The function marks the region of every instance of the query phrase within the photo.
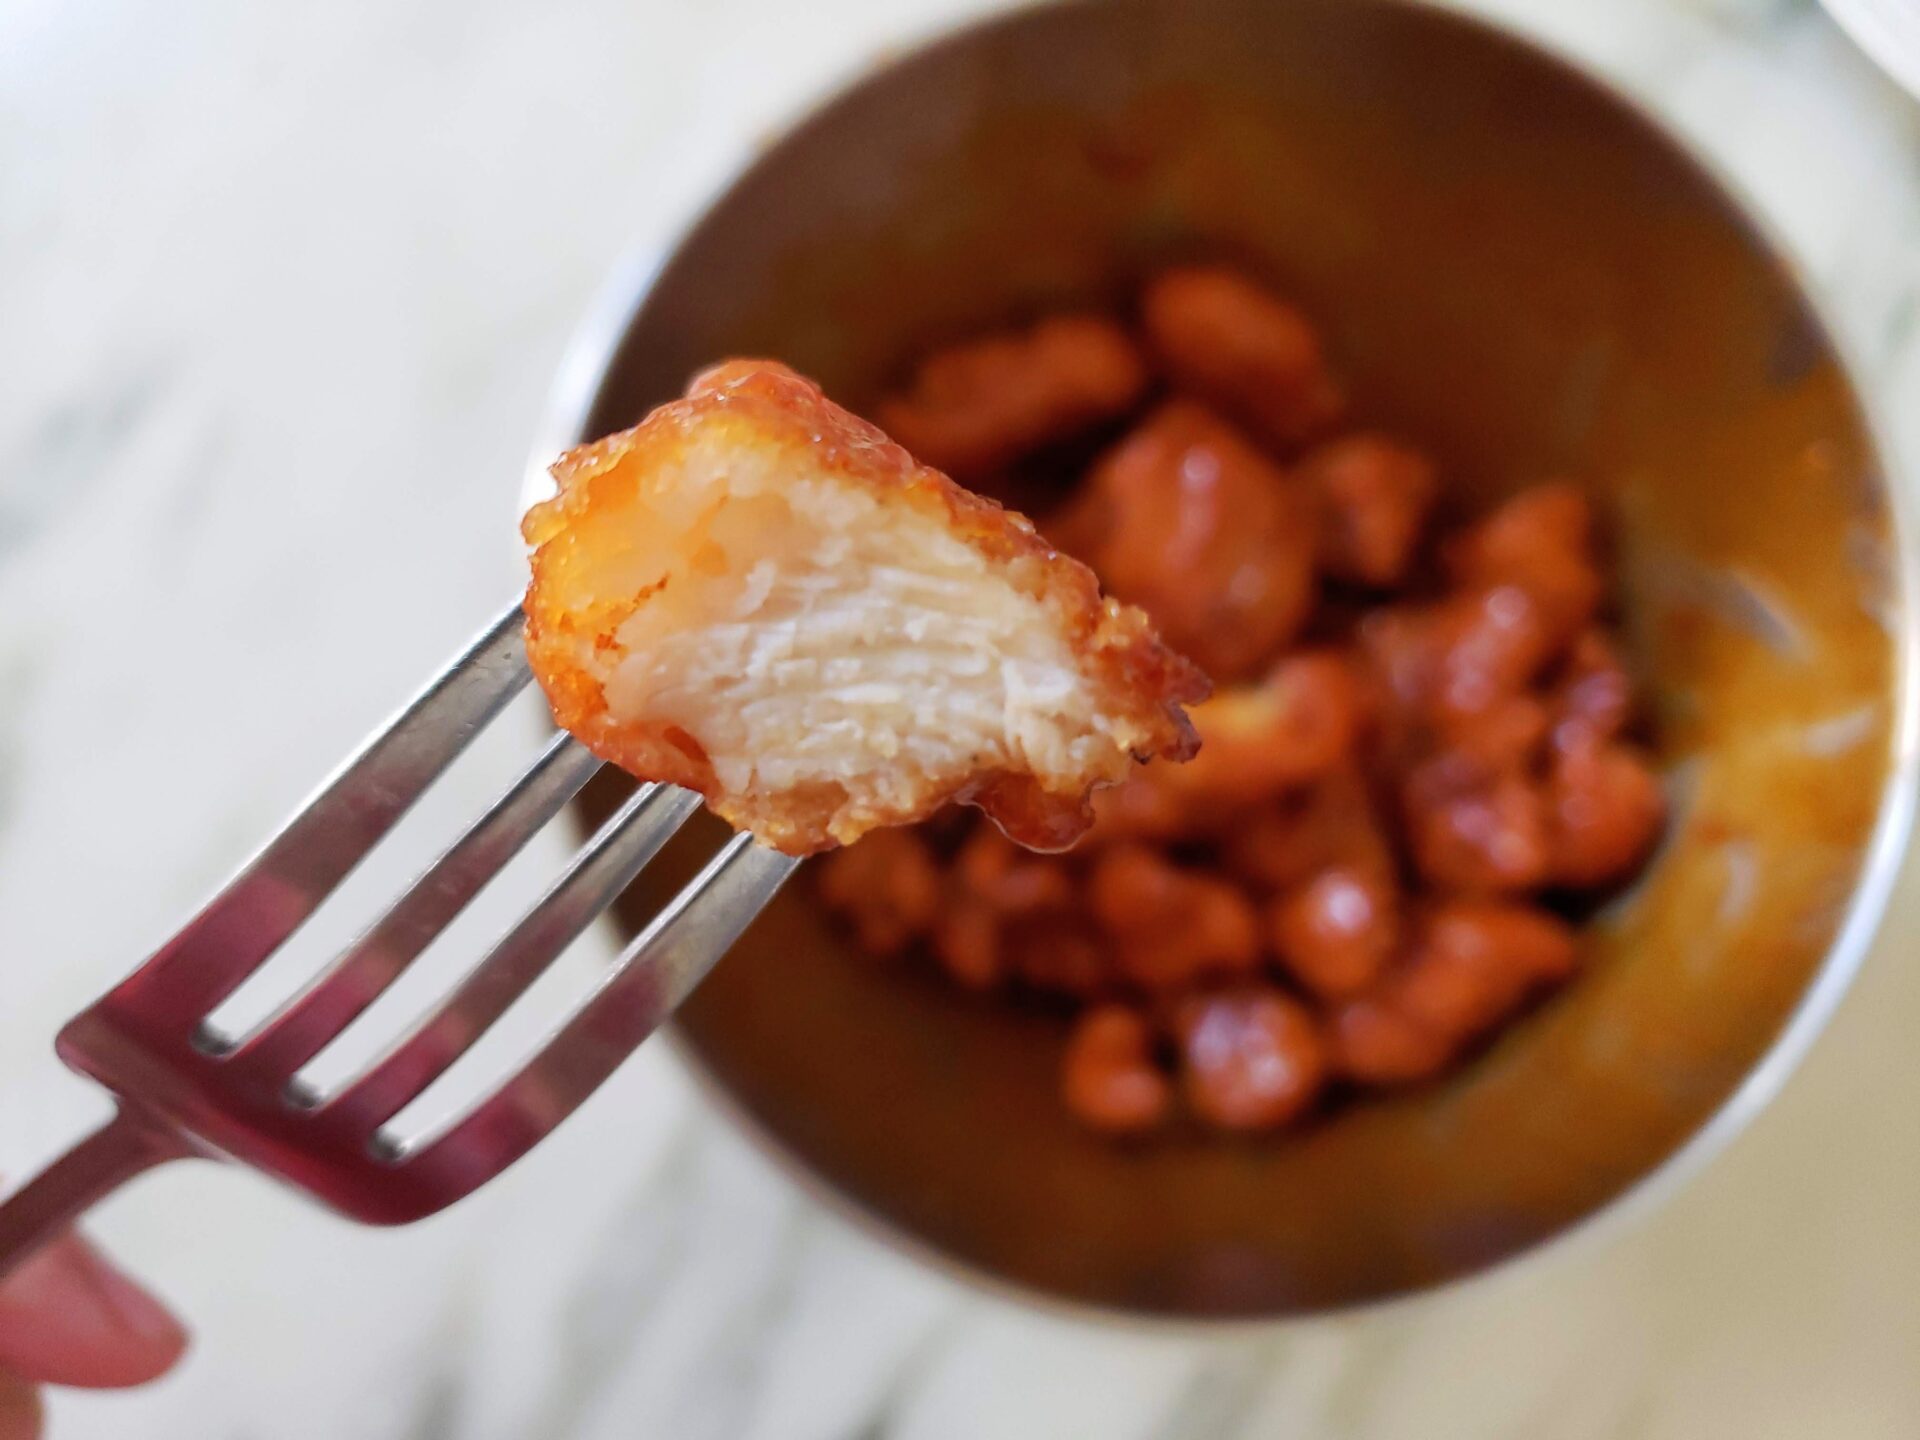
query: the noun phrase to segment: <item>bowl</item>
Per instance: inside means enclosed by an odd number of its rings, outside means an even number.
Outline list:
[[[1423,443],[1470,502],[1563,474],[1590,488],[1612,532],[1631,656],[1649,686],[1674,823],[1642,883],[1592,920],[1582,978],[1444,1084],[1350,1108],[1296,1136],[1244,1144],[1196,1137],[1126,1148],[1084,1134],[1055,1097],[1062,1019],[964,999],[933,974],[856,955],[813,903],[803,872],[705,983],[676,1021],[683,1051],[741,1120],[805,1179],[920,1255],[1025,1294],[1128,1315],[1205,1319],[1298,1316],[1398,1296],[1485,1270],[1672,1180],[1763,1106],[1849,983],[1886,898],[1911,809],[1913,596],[1892,497],[1854,390],[1803,289],[1742,207],[1680,146],[1620,98],[1551,56],[1475,20],[1401,0],[1094,0],[1025,10],[959,32],[861,79],[751,164],[653,273],[621,279],[575,347],[541,454],[628,425],[726,355],[775,355],[861,409],[938,341],[1069,304],[1118,305],[1140,277],[1168,259],[1221,256],[1267,279],[1321,321],[1362,419]],[[622,925],[642,922],[714,843],[710,832],[666,854],[620,907]],[[606,777],[581,803],[588,824],[618,800],[619,777]]]

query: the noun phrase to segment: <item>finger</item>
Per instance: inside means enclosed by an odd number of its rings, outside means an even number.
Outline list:
[[[24,1263],[0,1287],[0,1365],[31,1381],[97,1388],[112,1388],[143,1383],[166,1371],[186,1348],[186,1331],[160,1304],[77,1236],[70,1234],[54,1242]],[[1,1429],[0,1440],[12,1439]]]
[[[42,1411],[36,1389],[18,1377],[0,1370],[0,1440],[37,1440],[41,1433]]]

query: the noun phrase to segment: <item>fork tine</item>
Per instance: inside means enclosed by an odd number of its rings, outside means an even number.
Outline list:
[[[530,678],[523,642],[521,610],[516,603],[325,783],[301,811],[176,935],[115,990],[116,998],[144,1006],[147,1021],[175,1029],[190,1029],[282,944]]]
[[[513,786],[403,893],[387,912],[327,968],[230,1051],[226,1063],[267,1073],[290,1074],[336,1037],[395,981],[532,837],[583,787],[603,762],[562,731]]]
[[[326,1124],[365,1133],[387,1120],[420,1093],[489,1029],[585,928],[604,911],[699,804],[699,795],[667,785],[646,785],[633,795],[583,848],[566,871],[522,919],[462,980],[450,996],[374,1065],[321,1106]]]
[[[379,1136],[374,1150],[419,1175],[427,1187],[462,1192],[476,1188],[521,1156],[583,1102],[652,1031],[679,1005],[758,914],[798,864],[800,859],[757,845],[745,834],[735,837],[629,947],[606,980],[509,1080],[464,1118],[418,1147],[393,1145]]]

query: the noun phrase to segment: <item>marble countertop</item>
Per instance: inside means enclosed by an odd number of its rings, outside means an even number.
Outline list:
[[[50,1056],[51,1030],[176,923],[338,755],[510,593],[509,524],[522,458],[570,326],[618,254],[664,240],[756,142],[830,84],[975,4],[748,0],[344,0],[324,6],[11,0],[0,15],[0,1170],[19,1174],[104,1111]],[[1920,885],[1904,884],[1865,977],[1783,1096],[1719,1161],[1656,1214],[1460,1291],[1370,1316],[1205,1338],[1080,1325],[981,1296],[873,1244],[793,1190],[695,1094],[664,1047],[651,1046],[533,1161],[441,1220],[400,1233],[357,1230],[248,1178],[204,1166],[160,1174],[103,1209],[96,1228],[192,1318],[198,1347],[179,1374],[136,1394],[56,1398],[55,1435],[194,1440],[668,1436],[1038,1440],[1296,1436],[1348,1440],[1907,1438],[1920,1431],[1920,1078],[1911,1038],[1920,1022]],[[1808,0],[1485,0],[1482,4],[1646,98],[1745,187],[1823,291],[1914,484],[1920,450],[1920,114]],[[504,752],[457,773],[438,819],[469,811],[496,782]],[[357,893],[395,886],[410,862],[379,858]]]

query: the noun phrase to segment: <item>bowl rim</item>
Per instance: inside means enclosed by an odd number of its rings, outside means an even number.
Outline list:
[[[1856,348],[1832,320],[1829,300],[1754,195],[1719,162],[1645,102],[1578,57],[1503,19],[1465,6],[1478,0],[1369,0],[1379,6],[1435,15],[1514,49],[1624,111],[1715,189],[1796,297],[1838,366],[1867,442],[1867,475],[1888,515],[1899,582],[1888,633],[1893,656],[1888,758],[1875,825],[1842,920],[1820,966],[1769,1046],[1713,1112],[1672,1151],[1616,1194],[1556,1232],[1482,1266],[1396,1293],[1273,1315],[1207,1315],[1138,1310],[1070,1297],[1008,1277],[949,1253],[835,1186],[767,1127],[717,1078],[671,1021],[663,1037],[704,1098],[789,1181],[839,1219],[943,1277],[1005,1302],[1063,1319],[1162,1336],[1258,1333],[1433,1304],[1466,1287],[1513,1282],[1542,1263],[1594,1247],[1641,1222],[1682,1190],[1772,1103],[1827,1025],[1871,952],[1903,867],[1915,818],[1920,756],[1920,540],[1913,503],[1893,470],[1900,456]],[[732,164],[665,241],[635,245],[623,254],[596,289],[568,340],[542,409],[519,488],[520,513],[553,492],[547,467],[562,451],[595,438],[585,430],[625,338],[665,269],[728,196],[814,120],[898,66],[995,30],[1017,28],[1038,14],[1109,9],[1115,0],[1026,0],[948,22],[835,77],[803,99],[778,122],[773,138]],[[608,915],[595,922],[600,933],[617,936],[619,923]],[[525,550],[515,560],[524,576]]]

